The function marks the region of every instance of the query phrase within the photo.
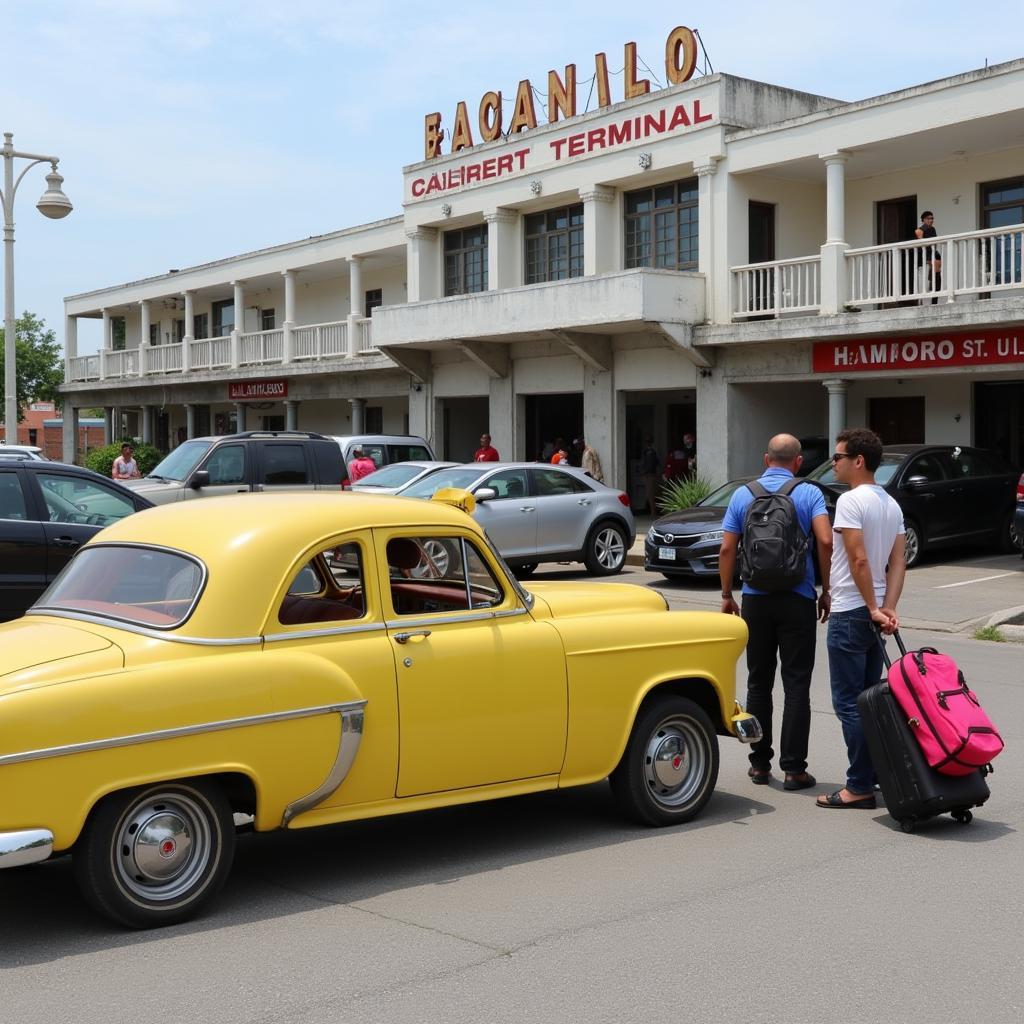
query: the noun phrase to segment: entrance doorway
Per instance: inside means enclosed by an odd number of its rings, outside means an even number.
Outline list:
[[[776,246],[775,215],[775,205],[751,200],[748,204],[748,262],[752,264],[770,262],[775,259]],[[753,310],[773,310],[775,303],[774,291],[771,274],[756,274],[753,278],[753,292],[751,300]]]
[[[641,471],[641,455],[645,446],[645,437],[651,437],[663,469],[670,450],[681,446],[683,435],[690,432],[696,436],[696,389],[627,393],[625,415],[626,489],[634,510],[646,508],[646,492]],[[700,438],[696,437],[699,465]]]
[[[547,447],[560,438],[565,442],[570,455],[573,439],[583,434],[583,396],[581,392],[548,395],[526,395],[524,404],[525,420],[525,446],[524,459],[532,461],[541,458]]]
[[[470,462],[479,446],[479,437],[486,432],[493,432],[489,422],[489,399],[484,397],[442,399],[442,452],[438,457],[457,462]],[[512,453],[500,452],[503,457],[511,459]]]
[[[912,195],[876,203],[876,223],[875,228],[876,244],[881,245],[906,241],[914,239],[914,231],[918,223],[917,214],[917,196]],[[893,296],[894,288],[898,287],[900,296],[906,294],[913,284],[909,277],[914,271],[913,265],[908,266],[907,261],[903,260],[897,272],[898,280],[894,280],[891,253],[882,253],[877,264],[879,278],[876,284],[876,294],[882,297]]]
[[[975,434],[975,445],[996,452],[1018,469],[1024,470],[1024,381],[974,383]]]
[[[901,396],[895,397],[869,399],[869,426],[881,439],[884,445],[905,444],[925,444],[925,398],[921,396]]]

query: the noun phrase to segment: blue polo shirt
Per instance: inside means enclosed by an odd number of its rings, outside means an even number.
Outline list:
[[[813,542],[811,521],[819,515],[827,515],[827,508],[821,490],[812,484],[806,483],[795,487],[790,496],[794,503],[801,528],[812,540],[808,546],[805,578],[793,591],[812,600],[816,599],[812,556]],[[753,499],[750,489],[745,484],[733,492],[723,522],[723,531],[742,535],[747,510]],[[768,492],[776,492],[793,474],[789,470],[779,467],[768,467],[758,481]],[[758,590],[743,582],[742,594],[762,595],[768,592]]]

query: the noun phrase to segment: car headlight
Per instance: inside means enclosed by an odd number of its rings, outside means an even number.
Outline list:
[[[720,531],[714,531],[701,534],[698,539],[701,542],[721,541],[724,536],[724,531],[718,530]]]

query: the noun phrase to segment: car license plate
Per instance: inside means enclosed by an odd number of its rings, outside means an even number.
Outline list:
[[[658,559],[675,561],[676,557],[676,550],[672,547],[658,547]]]

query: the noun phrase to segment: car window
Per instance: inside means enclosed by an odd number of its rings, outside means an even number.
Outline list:
[[[438,489],[451,487],[465,489],[472,487],[482,475],[481,469],[477,467],[457,467],[446,469],[442,469],[412,484],[400,493],[404,496],[422,498],[430,498]]]
[[[19,520],[28,520],[27,505],[22,484],[17,473],[13,472],[0,472],[0,519]]]
[[[200,596],[206,574],[202,563],[189,556],[163,549],[152,549],[141,546],[91,545],[82,549],[38,601],[35,607],[70,610],[157,628],[172,628],[186,621]]]
[[[360,479],[355,486],[360,488],[372,487],[397,488],[409,482],[425,469],[421,466],[410,464],[400,463],[384,467]]]
[[[293,579],[278,611],[278,621],[284,625],[301,625],[317,623],[334,623],[362,618],[365,614],[363,578],[363,553],[359,542],[351,542],[324,548],[301,568]]]
[[[991,461],[981,452],[965,449],[955,448],[947,455],[946,469],[951,478],[976,477],[995,475],[999,472]]]
[[[211,454],[204,467],[209,474],[211,485],[223,485],[245,483],[245,449],[243,445],[237,444],[220,446]]]
[[[422,535],[391,537],[386,546],[392,607],[398,615],[417,615],[485,609],[501,604],[504,598],[503,590],[477,549],[472,543],[459,538]]]
[[[927,453],[913,458],[909,464],[903,479],[907,481],[915,477],[924,477],[927,482],[931,483],[943,481],[946,477],[942,464],[943,460],[938,453]]]
[[[172,480],[187,480],[202,458],[212,446],[212,441],[188,440],[177,447],[150,472],[149,476]]]
[[[891,480],[906,458],[903,453],[884,453],[880,464],[875,473],[876,483],[883,486]],[[833,463],[829,459],[808,475],[808,479],[816,480],[823,484],[833,485],[838,483]]]
[[[387,448],[390,462],[417,461],[432,461],[432,456],[426,447],[418,444],[389,444]]]
[[[723,508],[727,507],[734,492],[740,487],[744,485],[745,481],[741,480],[736,480],[726,484],[714,491],[698,503],[701,507],[719,507]]]
[[[529,485],[526,469],[514,469],[494,473],[481,483],[480,486],[491,488],[497,492],[497,500],[509,498],[522,498],[529,494]]]
[[[40,473],[36,475],[47,509],[50,521],[105,526],[135,512],[134,502],[128,497],[101,483],[64,474]]]
[[[586,492],[592,490],[583,482],[571,474],[562,472],[556,469],[534,469],[533,473],[537,496],[553,496]]]
[[[361,449],[364,457],[370,458],[378,469],[384,465],[387,461],[385,447],[383,444],[374,444],[365,443],[351,445],[346,458],[346,462],[350,462],[354,457],[353,453],[357,448]]]
[[[262,470],[260,483],[270,486],[305,484],[309,482],[308,477],[305,450],[301,444],[269,442],[262,445],[261,454]]]

